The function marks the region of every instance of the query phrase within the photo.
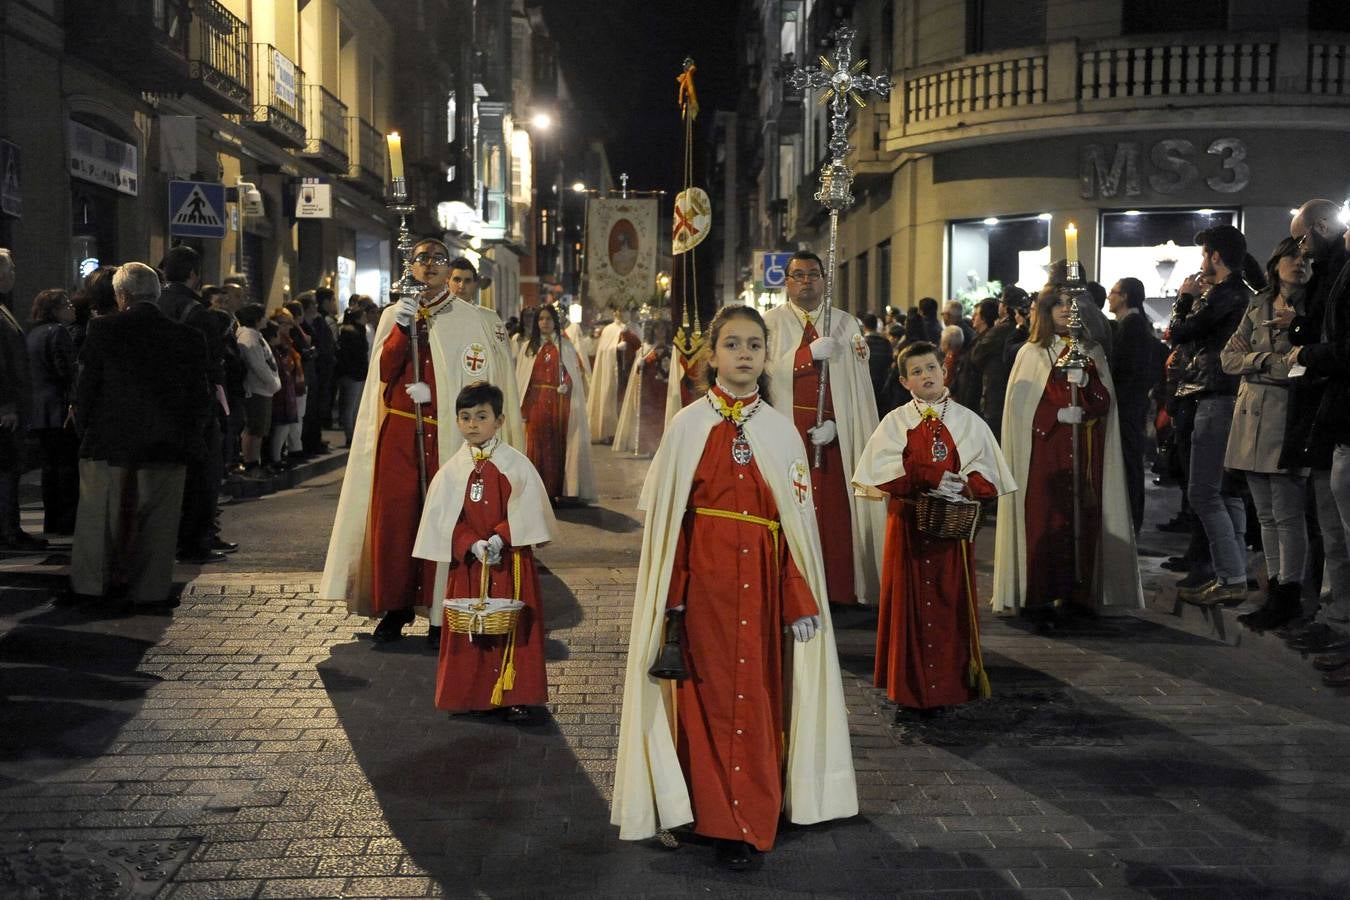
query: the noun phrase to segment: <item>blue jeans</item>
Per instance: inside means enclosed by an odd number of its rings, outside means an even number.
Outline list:
[[[1188,491],[1190,505],[1200,521],[1209,544],[1216,579],[1222,584],[1245,583],[1247,575],[1245,543],[1246,517],[1243,497],[1223,490],[1225,454],[1235,406],[1235,396],[1205,396],[1198,401],[1192,438]]]

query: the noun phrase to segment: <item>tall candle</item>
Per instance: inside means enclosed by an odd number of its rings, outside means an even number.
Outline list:
[[[390,163],[390,173],[392,179],[400,179],[404,177],[404,169],[401,145],[401,135],[397,132],[392,132],[387,135],[387,140]]]
[[[1065,229],[1066,259],[1069,263],[1074,263],[1079,260],[1078,251],[1078,235],[1075,223],[1069,223]]]

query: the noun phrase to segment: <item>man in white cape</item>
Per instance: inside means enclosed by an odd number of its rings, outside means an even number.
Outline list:
[[[519,400],[505,329],[496,311],[472,304],[462,297],[464,282],[472,283],[476,272],[466,260],[456,259],[447,266],[433,259],[427,264],[414,263],[414,276],[429,286],[418,298],[420,307],[435,311],[425,318],[435,384],[435,397],[446,418],[434,428],[437,460],[448,460],[464,441],[453,420],[455,399],[463,385],[483,379],[500,387],[505,395],[505,422],[500,437],[519,450],[525,443]],[[345,601],[350,612],[371,616],[376,608],[370,543],[371,501],[376,476],[375,465],[383,421],[388,415],[380,373],[381,350],[396,326],[397,304],[384,309],[376,331],[353,437],[318,594],[320,599]],[[439,563],[430,590],[431,601],[419,608],[425,609],[444,597],[448,565]],[[439,249],[448,257],[448,249],[438,240],[420,242],[432,251]],[[420,520],[421,507],[406,510],[414,523]],[[447,284],[453,280],[462,287],[447,298]],[[428,470],[428,482],[436,474]]]
[[[1002,449],[1014,479],[1024,489],[999,497],[996,527],[994,578],[991,606],[997,612],[1015,612],[1026,606],[1027,544],[1024,513],[1032,449],[1032,422],[1054,365],[1065,345],[1063,338],[1056,336],[1049,350],[1028,340],[1019,350],[1010,373],[1003,413]],[[1091,594],[1098,608],[1113,607],[1118,609],[1143,608],[1144,603],[1131,510],[1126,489],[1114,384],[1102,345],[1085,341],[1085,347],[1095,364],[1096,372],[1111,397],[1111,405],[1100,432],[1105,435],[1101,506],[1102,531]],[[1073,502],[1069,496],[1057,499],[1066,504]],[[1090,300],[1084,296],[1079,305],[1090,305]]]
[[[622,840],[641,840],[695,820],[672,732],[669,684],[647,674],[664,641],[664,623],[673,564],[694,474],[712,429],[722,419],[707,402],[694,402],[674,417],[650,466],[638,507],[645,511],[642,550],[630,634],[611,815]],[[856,815],[858,802],[842,683],[828,604],[818,602],[822,627],[812,640],[792,644],[791,709],[787,715],[784,813],[792,823],[807,824]],[[803,445],[792,426],[781,418],[760,415],[746,421],[744,431],[760,473],[772,491],[790,552],[816,598],[826,597],[815,519],[811,509],[809,486],[803,503],[797,500],[788,472],[805,464]]]
[[[560,354],[564,368],[573,381],[568,402],[568,425],[565,437],[565,447],[562,496],[590,503],[599,499],[591,459],[591,440],[586,408],[587,404],[588,372],[580,355],[571,341],[564,335],[558,335]],[[516,383],[519,397],[524,401],[528,391],[537,356],[530,353],[526,342],[522,346],[516,365]]]
[[[827,417],[819,434],[826,446],[837,441],[843,480],[822,486],[833,493],[831,500],[822,501],[822,490],[816,489],[818,506],[835,505],[817,511],[831,589],[829,600],[835,604],[873,603],[879,594],[880,557],[884,534],[884,505],[852,495],[853,470],[866,443],[879,422],[869,369],[867,346],[857,319],[841,309],[831,310],[829,335],[821,334],[812,345],[812,354],[828,351],[828,393],[834,418]],[[767,369],[772,405],[796,422],[800,434],[807,419],[814,426],[815,395],[809,397],[809,409],[804,408],[803,397],[794,398],[794,371],[808,318],[813,329],[820,330],[823,310],[823,268],[815,254],[803,251],[790,258],[786,303],[764,314],[769,333]],[[832,556],[843,567],[841,539],[851,540],[852,592],[840,589],[839,584],[849,582],[828,563]],[[801,434],[810,456],[814,456],[811,433]],[[820,470],[812,468],[813,487],[819,488]],[[846,527],[842,520],[845,511],[849,519]]]
[[[592,440],[598,443],[610,443],[615,435],[621,399],[620,392],[620,368],[623,352],[626,348],[623,338],[628,329],[621,310],[615,308],[612,321],[603,328],[598,341],[592,375],[592,382],[587,402],[589,424]]]

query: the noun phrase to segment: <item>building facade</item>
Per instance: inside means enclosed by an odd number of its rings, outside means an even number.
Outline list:
[[[864,0],[851,4],[765,0],[751,6],[763,60],[748,66],[763,115],[740,135],[759,144],[741,155],[753,185],[747,200],[746,248],[825,245],[825,214],[813,199],[827,138],[824,108],[781,87],[782,71],[829,50],[829,33],[845,17],[856,27],[855,58],[870,59],[870,72],[891,71],[891,97],[854,113],[850,162],[857,204],[841,217],[837,298],[851,311],[909,307],[925,296],[978,300],[1010,282],[1037,289],[1050,259],[1065,256],[1065,228],[1072,223],[1089,277],[1107,283],[1127,275],[1142,278],[1153,297],[1166,298],[1199,263],[1193,234],[1214,222],[1232,222],[1247,232],[1252,254],[1262,261],[1288,229],[1291,208],[1311,197],[1347,198],[1350,186],[1340,161],[1350,121],[1350,17],[1336,4],[1315,0],[1277,4],[1230,0],[1184,4],[1123,0],[1029,0]]]

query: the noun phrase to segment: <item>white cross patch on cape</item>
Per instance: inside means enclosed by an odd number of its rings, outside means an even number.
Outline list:
[[[501,323],[494,324],[494,335],[499,342],[506,342],[507,338],[507,332],[504,325]]]
[[[790,463],[788,470],[789,479],[794,496],[799,506],[805,507],[810,498],[810,479],[809,470],[804,460],[799,458]]]
[[[854,352],[861,361],[866,362],[870,359],[870,349],[864,337],[860,334],[855,334],[852,339]]]
[[[481,376],[487,364],[487,348],[479,342],[472,342],[465,347],[462,357],[462,365],[465,372],[470,376]]]

